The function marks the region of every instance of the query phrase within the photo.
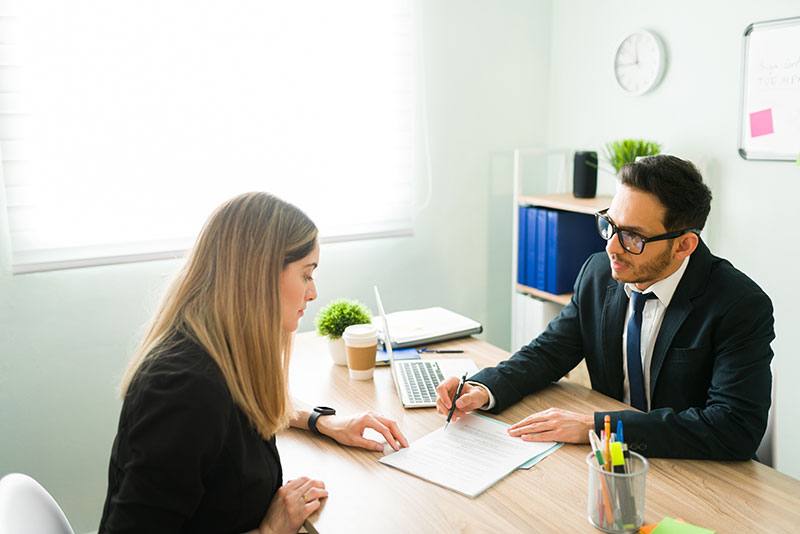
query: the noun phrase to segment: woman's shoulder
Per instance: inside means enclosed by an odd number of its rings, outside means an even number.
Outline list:
[[[142,364],[126,395],[132,402],[146,397],[149,401],[158,400],[166,402],[173,400],[183,403],[194,403],[207,406],[217,410],[229,408],[233,402],[223,375],[216,363],[204,348],[196,342],[185,336],[174,336],[159,349],[158,354],[150,357]]]
[[[120,418],[117,443],[119,462],[126,462],[133,458],[166,472],[179,466],[205,464],[218,456],[224,447],[232,425],[236,423],[235,406],[221,372],[209,354],[198,345],[188,340],[181,340],[175,343],[162,344],[157,354],[150,356],[139,368],[126,393]]]

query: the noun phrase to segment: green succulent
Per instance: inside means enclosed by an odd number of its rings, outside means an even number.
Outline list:
[[[333,340],[341,337],[345,329],[349,326],[359,324],[369,324],[371,321],[371,314],[368,308],[364,305],[357,301],[344,299],[339,299],[331,302],[319,311],[315,321],[318,333],[322,336],[326,336]]]
[[[661,150],[661,146],[656,142],[639,139],[625,139],[623,140],[613,141],[605,145],[606,157],[610,164],[613,166],[616,173],[626,164],[635,162],[637,157],[650,156],[659,154]]]

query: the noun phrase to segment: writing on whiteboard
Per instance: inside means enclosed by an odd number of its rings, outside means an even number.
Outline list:
[[[796,55],[787,58],[781,61],[763,61],[759,62],[758,67],[759,71],[756,76],[757,84],[763,89],[787,89],[800,88],[800,55]]]

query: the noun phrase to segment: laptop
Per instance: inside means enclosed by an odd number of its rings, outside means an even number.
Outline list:
[[[471,359],[438,359],[394,360],[391,337],[385,312],[378,288],[374,285],[374,290],[380,317],[383,323],[385,346],[393,379],[399,396],[404,407],[411,408],[434,407],[436,403],[436,387],[445,379],[452,376],[460,377],[466,372],[468,376],[477,373],[477,367]]]

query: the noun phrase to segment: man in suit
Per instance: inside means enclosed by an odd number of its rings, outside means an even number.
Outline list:
[[[648,456],[717,459],[752,459],[765,430],[770,406],[773,315],[771,300],[755,283],[726,260],[713,256],[699,236],[710,210],[711,194],[693,163],[662,154],[627,165],[621,171],[621,183],[608,209],[597,214],[598,230],[607,241],[605,253],[591,255],[578,275],[571,301],[536,339],[496,367],[484,369],[469,380],[456,404],[456,417],[479,408],[495,413],[558,380],[585,358],[593,389],[631,405],[634,409],[616,412],[574,413],[556,407],[527,417],[509,428],[509,433],[524,440],[588,443],[588,430],[601,431],[604,416],[610,413],[613,426],[621,418],[629,448]],[[439,385],[437,407],[442,414],[448,412],[458,381],[453,377]]]

